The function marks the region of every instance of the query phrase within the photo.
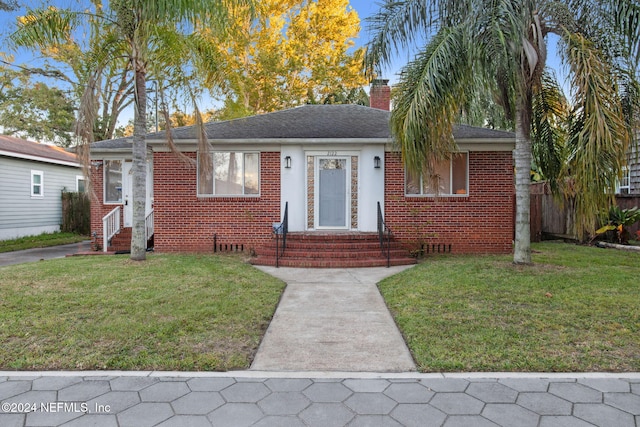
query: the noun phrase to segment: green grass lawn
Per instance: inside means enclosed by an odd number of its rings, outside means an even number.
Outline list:
[[[420,370],[424,372],[453,371],[563,371],[640,371],[640,254],[558,243],[533,244],[535,265],[530,267],[512,265],[510,256],[440,256],[428,258],[418,266],[383,281],[379,287],[406,340]]]
[[[0,241],[0,253],[34,248],[38,248],[54,246],[80,242],[88,239],[90,237],[72,233],[55,232],[57,233],[46,233],[35,236],[22,237],[17,239],[5,240]]]
[[[0,370],[79,370],[102,369],[142,370],[224,370],[248,368],[271,318],[284,288],[284,283],[250,266],[233,256],[150,255],[146,262],[133,262],[126,256],[97,256],[75,257],[4,267],[0,269]]]
[[[235,256],[149,254],[147,262],[131,262],[127,256],[77,257],[0,267],[0,370],[88,369],[157,370],[224,370],[248,368],[284,289],[284,283],[246,264]],[[416,267],[383,281],[379,286],[404,335],[421,371],[640,371],[640,254],[557,243],[534,244],[534,267],[513,266],[510,256],[432,256]]]

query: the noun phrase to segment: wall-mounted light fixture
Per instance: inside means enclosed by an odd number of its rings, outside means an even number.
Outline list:
[[[379,169],[381,166],[381,160],[379,156],[375,156],[374,159],[374,168]]]
[[[290,169],[291,167],[291,156],[286,156],[284,159],[285,168]]]

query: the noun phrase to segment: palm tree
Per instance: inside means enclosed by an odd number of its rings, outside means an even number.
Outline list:
[[[507,118],[513,120],[516,138],[515,160],[516,176],[516,235],[513,262],[519,264],[531,264],[530,237],[530,172],[533,150],[537,155],[538,166],[545,168],[548,176],[559,178],[561,172],[571,175],[576,198],[576,208],[582,227],[595,230],[594,214],[610,203],[610,192],[621,173],[630,139],[630,126],[625,120],[619,82],[632,80],[618,67],[622,51],[616,51],[600,29],[612,28],[608,34],[617,36],[624,25],[614,22],[612,10],[630,2],[620,1],[567,0],[563,1],[535,0],[413,0],[399,1],[387,0],[369,22],[374,36],[368,45],[367,70],[390,63],[395,53],[422,40],[427,41],[416,56],[401,72],[391,117],[391,127],[407,167],[414,172],[428,171],[433,162],[447,157],[455,148],[451,128],[462,112],[470,110],[478,98],[492,98],[502,107]],[[558,44],[561,57],[570,69],[573,94],[573,108],[570,125],[558,126],[563,102],[558,85],[545,69],[549,34],[556,34],[562,41]],[[566,165],[557,157],[566,152],[560,148],[562,138],[566,138],[568,161]],[[638,17],[637,9],[628,13]],[[532,137],[537,148],[532,150]]]
[[[12,35],[13,42],[19,46],[46,48],[64,43],[83,23],[87,29],[100,24],[106,29],[99,46],[94,46],[94,62],[88,73],[87,86],[81,100],[76,131],[84,143],[92,142],[96,108],[96,83],[109,63],[125,59],[134,73],[134,112],[133,159],[133,220],[131,250],[131,260],[146,260],[145,220],[147,151],[145,138],[146,130],[146,83],[149,75],[160,81],[169,79],[173,82],[182,83],[192,92],[189,82],[194,69],[205,70],[204,80],[211,82],[217,69],[213,46],[200,36],[198,29],[204,28],[223,34],[234,4],[250,5],[251,0],[110,0],[107,8],[103,8],[100,2],[94,2],[95,13],[50,7],[31,10],[20,21],[19,29]],[[204,141],[204,133],[199,131],[199,140]]]

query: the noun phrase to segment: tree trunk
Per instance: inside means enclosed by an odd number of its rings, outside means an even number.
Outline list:
[[[135,78],[135,107],[133,145],[133,162],[132,166],[133,178],[133,201],[132,230],[131,251],[130,258],[133,260],[141,261],[146,259],[146,234],[145,230],[146,208],[146,180],[147,158],[146,135],[146,72],[144,64],[134,56]]]
[[[516,264],[531,264],[530,219],[530,176],[532,156],[532,146],[530,136],[530,122],[527,107],[522,104],[526,103],[519,98],[515,118],[516,137],[515,152],[515,166],[516,170],[515,177],[516,204],[515,235],[514,255],[513,262]]]

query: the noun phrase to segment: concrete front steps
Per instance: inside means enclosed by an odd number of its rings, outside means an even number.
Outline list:
[[[278,265],[284,267],[317,268],[347,268],[370,267],[387,267],[387,258],[382,254],[377,233],[341,232],[289,232],[287,236],[287,243],[285,253],[279,260]],[[266,245],[256,249],[256,256],[250,262],[255,265],[276,266],[276,242],[275,238]],[[398,242],[391,238],[390,265],[408,265],[416,263],[416,259],[409,256],[409,252]]]

